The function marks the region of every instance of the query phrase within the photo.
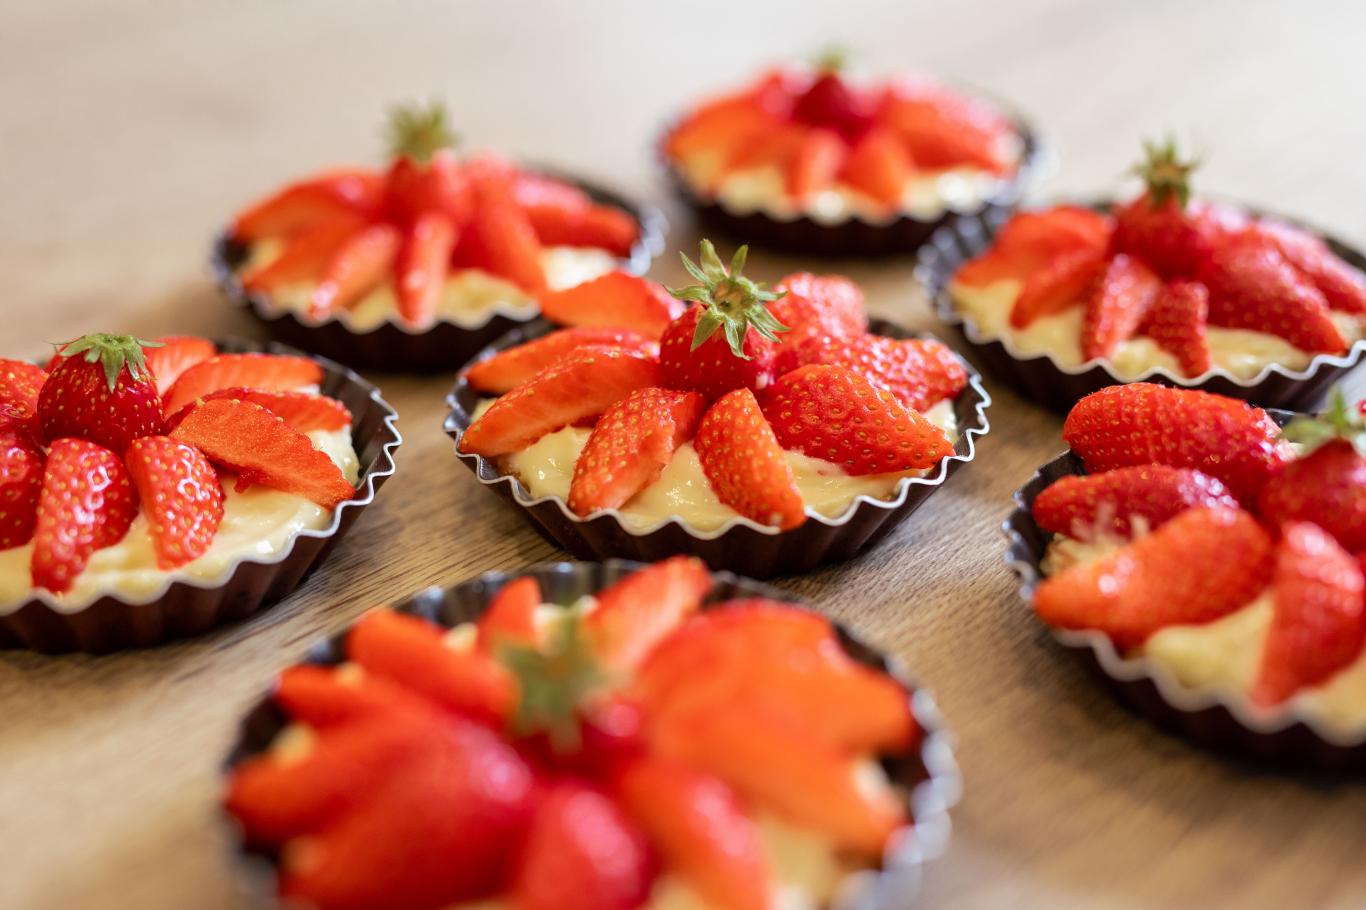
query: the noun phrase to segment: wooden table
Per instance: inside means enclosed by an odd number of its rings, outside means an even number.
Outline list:
[[[935,3],[691,4],[686,12],[644,3],[533,4],[141,3],[69,4],[8,0],[0,42],[0,243],[7,314],[0,353],[22,357],[89,330],[255,334],[255,326],[221,302],[205,276],[208,240],[236,205],[323,163],[375,158],[381,109],[394,99],[443,94],[470,143],[562,165],[658,199],[649,143],[666,116],[693,93],[837,38],[854,44],[874,70],[914,64],[992,89],[1032,113],[1058,152],[1062,167],[1047,191],[1088,192],[1111,188],[1135,156],[1139,138],[1174,128],[1209,152],[1202,187],[1309,218],[1359,244],[1366,243],[1366,178],[1361,164],[1366,4],[1034,2],[1027,18],[986,0]],[[992,431],[972,463],[882,546],[857,561],[781,584],[902,655],[938,696],[958,737],[966,789],[948,854],[930,868],[917,907],[1359,907],[1366,904],[1366,789],[1256,772],[1191,749],[1117,707],[1017,604],[998,531],[1011,491],[1059,447],[1059,420],[993,384]],[[424,586],[561,557],[457,463],[439,426],[448,378],[374,377],[403,416],[399,471],[328,565],[294,596],[251,621],[177,646],[102,658],[0,654],[0,905],[6,908],[244,908],[216,807],[219,765],[241,711],[316,637],[342,628],[367,607]],[[876,313],[916,326],[934,325],[904,262],[833,264],[865,282]],[[680,213],[657,278],[679,279],[673,249],[696,249],[691,227]],[[756,253],[753,269],[770,280],[806,262]]]

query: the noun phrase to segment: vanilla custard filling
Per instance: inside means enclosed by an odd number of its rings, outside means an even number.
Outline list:
[[[1171,626],[1159,630],[1126,656],[1145,657],[1165,670],[1186,688],[1201,693],[1247,696],[1258,674],[1274,609],[1271,591],[1266,589],[1241,609],[1207,624]],[[1273,711],[1289,710],[1314,719],[1327,729],[1348,737],[1366,731],[1366,650],[1355,661],[1319,685],[1303,689]],[[1056,574],[1071,566],[1099,560],[1124,544],[1118,539],[1083,541],[1056,534],[1048,547],[1041,567],[1046,575]],[[1250,710],[1261,711],[1249,700],[1244,703]]]
[[[452,270],[447,276],[433,321],[447,320],[463,328],[479,328],[495,314],[522,321],[533,319],[538,313],[535,298],[512,282],[477,268]],[[610,253],[596,248],[550,247],[542,250],[541,261],[548,286],[552,289],[568,288],[600,276],[617,267],[618,262]],[[339,313],[338,318],[354,330],[364,331],[399,317],[392,277],[348,309]],[[279,308],[306,313],[317,282],[305,281],[285,285],[272,292],[268,297]],[[246,274],[258,267],[267,265],[280,255],[283,245],[278,239],[267,239],[254,243],[240,272]]]
[[[865,866],[843,855],[821,834],[789,824],[769,813],[757,812],[753,818],[774,879],[772,910],[821,910],[829,905],[845,877]],[[658,876],[642,910],[713,910],[683,879],[666,871]],[[304,724],[294,723],[282,730],[270,747],[270,756],[283,763],[299,762],[310,754],[314,743],[314,732]],[[536,610],[535,620],[539,633],[544,636],[572,612],[585,615],[597,607],[596,599],[588,595],[569,607],[544,604]],[[859,763],[855,773],[860,789],[871,794],[891,787],[880,765],[870,759]],[[474,623],[462,623],[449,630],[444,641],[452,650],[462,652],[474,648],[478,631]],[[446,910],[507,910],[511,903],[501,897],[453,906]],[[358,683],[364,672],[357,664],[345,663],[338,668],[343,682]]]
[[[1084,363],[1080,343],[1085,308],[1079,303],[1059,313],[1038,318],[1024,328],[1013,327],[1008,319],[1023,284],[1015,280],[1002,280],[981,287],[955,282],[949,288],[956,307],[983,338],[1007,341],[1017,356],[1050,355],[1061,367],[1079,367]],[[1252,379],[1271,363],[1294,370],[1304,369],[1315,355],[1299,349],[1278,336],[1251,330],[1207,326],[1206,336],[1213,366],[1241,379]],[[1175,376],[1184,376],[1177,360],[1148,337],[1136,336],[1119,343],[1107,361],[1118,378],[1129,381],[1155,368],[1163,368]],[[1366,335],[1366,319],[1334,310],[1331,317],[1349,346]]]
[[[675,516],[694,530],[710,531],[742,516],[720,501],[703,472],[696,450],[690,441],[679,448],[659,477],[618,510],[623,524],[631,530],[645,530]],[[835,463],[787,450],[783,453],[792,470],[807,512],[833,518],[843,513],[858,496],[889,499],[904,479],[925,475],[929,470],[854,476],[847,474]],[[567,500],[576,463],[591,433],[591,429],[571,426],[546,435],[524,449],[506,457],[506,467],[519,477],[535,499],[551,496]],[[951,440],[956,439],[956,422],[952,401],[942,400],[923,414]]]
[[[789,195],[783,170],[771,164],[733,172],[716,182],[724,158],[712,152],[701,152],[676,162],[681,172],[695,191],[719,201],[725,208],[738,214],[762,213],[787,221],[803,215],[823,224],[837,224],[856,219],[872,222],[887,222],[903,214],[924,219],[937,217],[949,210],[962,211],[979,207],[1005,188],[1013,176],[996,174],[968,166],[945,169],[916,171],[906,183],[899,204],[890,208],[846,184],[837,182],[803,200]],[[1021,143],[1016,135],[1002,137],[1008,161],[1019,159]]]
[[[300,496],[256,485],[241,493],[235,491],[236,475],[223,471],[219,478],[225,495],[223,519],[207,551],[189,563],[170,571],[159,569],[147,518],[140,510],[123,539],[115,545],[96,551],[68,593],[50,596],[58,610],[72,612],[109,593],[129,600],[154,594],[171,580],[215,581],[244,558],[268,560],[286,550],[299,532],[327,527],[333,513]],[[16,609],[34,595],[30,573],[32,542],[0,551],[0,614]],[[334,431],[315,431],[307,434],[317,448],[324,452],[338,465],[349,482],[355,485],[359,476],[359,460],[352,446],[350,428]]]

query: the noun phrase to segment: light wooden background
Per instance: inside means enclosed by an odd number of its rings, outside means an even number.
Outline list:
[[[1173,128],[1209,152],[1204,187],[1306,217],[1362,245],[1366,240],[1364,5],[1291,2],[993,3],[983,0],[752,4],[353,2],[60,3],[7,0],[0,7],[0,354],[23,357],[83,331],[254,333],[253,324],[221,303],[205,276],[208,239],[234,208],[286,178],[326,163],[376,157],[379,111],[394,99],[443,94],[470,143],[549,161],[657,198],[661,191],[649,149],[656,129],[683,99],[772,61],[837,39],[854,45],[873,68],[918,66],[990,88],[1030,111],[1060,154],[1061,170],[1046,190],[1083,193],[1113,187],[1143,137]],[[948,854],[930,868],[916,907],[1362,907],[1366,902],[1366,789],[1250,771],[1185,747],[1117,707],[1016,603],[997,528],[1012,490],[1059,447],[1059,421],[993,384],[992,432],[971,464],[891,539],[861,560],[782,584],[902,655],[938,696],[956,732],[967,787]],[[219,764],[241,713],[279,668],[374,604],[421,587],[559,557],[455,461],[439,426],[448,379],[378,378],[403,420],[398,473],[325,569],[297,595],[253,621],[186,644],[101,659],[0,654],[0,907],[166,910],[247,908],[215,810]],[[910,262],[835,264],[866,282],[877,314],[922,327],[934,324],[912,285]],[[755,254],[754,269],[774,279],[799,262]],[[670,250],[697,239],[680,215]],[[655,275],[678,279],[671,254]]]

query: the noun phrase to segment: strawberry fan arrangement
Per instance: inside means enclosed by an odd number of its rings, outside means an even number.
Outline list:
[[[547,289],[548,276],[542,254],[553,247],[598,251],[633,271],[643,271],[662,248],[664,221],[657,209],[636,205],[588,184],[517,165],[488,153],[458,159],[442,105],[396,109],[391,122],[391,161],[385,170],[355,166],[331,169],[292,183],[236,215],[215,246],[212,264],[221,289],[231,299],[248,307],[283,341],[330,356],[350,365],[412,372],[455,368],[498,336],[535,314],[520,316],[503,306],[455,317],[441,309],[446,278],[477,271],[534,297]],[[392,293],[391,313],[374,325],[352,325],[351,311],[371,294],[386,290]],[[252,249],[262,243],[279,244],[280,254],[262,263],[252,262]],[[307,303],[286,307],[277,296],[304,286]]]
[[[45,368],[24,361],[0,360],[0,497],[8,504],[0,514],[0,550],[29,547],[30,599],[0,608],[0,644],[50,651],[107,651],[196,633],[288,594],[320,557],[327,544],[340,537],[393,469],[391,454],[399,439],[391,424],[396,415],[362,379],[330,363],[288,353],[267,353],[191,337],[172,337],[149,343],[126,335],[95,334],[61,346]],[[223,472],[229,472],[238,492],[256,485],[298,495],[333,513],[329,527],[303,532],[281,553],[257,562],[243,560],[224,579],[202,579],[173,575],[211,547],[224,514]],[[164,583],[150,596],[125,597],[103,587],[71,594],[94,553],[119,544],[142,515]],[[351,430],[363,469],[359,490],[305,434],[312,430],[347,431]]]
[[[1034,400],[1063,411],[1085,394],[1114,383],[1150,379],[1291,409],[1311,405],[1362,358],[1361,318],[1366,316],[1366,257],[1331,238],[1282,219],[1257,214],[1235,205],[1192,197],[1188,178],[1196,164],[1182,160],[1170,142],[1147,146],[1146,160],[1134,170],[1146,182],[1144,192],[1130,200],[1086,208],[1069,205],[970,220],[942,232],[921,252],[919,272],[944,322],[960,326],[967,341],[997,375]],[[1019,285],[1007,319],[988,324],[959,296],[988,293],[1007,282]],[[1080,312],[1079,329],[1057,328],[1078,338],[1037,337],[1022,347],[1024,335],[1045,318]],[[1129,341],[1149,342],[1175,365],[1168,367],[1143,354],[1136,362],[1116,359]],[[1295,351],[1291,364],[1260,352],[1255,342],[1241,332],[1257,332]],[[1209,332],[1226,333],[1215,354]]]
[[[1022,593],[1059,641],[1089,658],[1129,703],[1166,726],[1217,749],[1284,765],[1358,771],[1366,757],[1366,725],[1359,711],[1359,681],[1366,673],[1366,620],[1362,559],[1366,554],[1366,421],[1336,393],[1331,411],[1318,417],[1266,411],[1223,396],[1138,383],[1094,392],[1072,408],[1063,431],[1072,450],[1044,466],[1015,497],[1017,508],[1003,527],[1010,541],[1008,560],[1022,580]]]
[[[891,326],[868,327],[858,286],[838,276],[791,275],[769,291],[743,276],[743,246],[727,268],[706,240],[699,265],[683,260],[698,284],[672,293],[691,304],[687,309],[639,286],[628,298],[596,282],[542,300],[544,313],[572,325],[567,329],[515,333],[467,368],[452,395],[447,426],[460,456],[484,483],[524,511],[533,524],[579,557],[655,559],[678,552],[700,555],[711,565],[765,577],[851,556],[886,533],[973,454],[974,437],[986,432],[987,395],[956,355],[936,340],[907,338]],[[696,529],[678,514],[663,515],[645,527],[628,526],[617,511],[659,477],[684,443],[693,445],[707,485],[738,516],[715,529]],[[902,478],[887,498],[860,495],[840,514],[828,517],[805,507],[784,451],[822,458],[849,476],[923,472]],[[567,497],[533,497],[505,460],[548,434],[569,426],[593,427],[576,461]],[[920,414],[922,409],[949,400],[959,423],[956,441]],[[499,395],[485,411],[479,405],[486,395]]]
[[[815,254],[882,255],[914,251],[939,227],[959,215],[1013,205],[1037,154],[1030,131],[988,102],[918,77],[863,84],[844,75],[841,53],[822,56],[813,68],[786,67],[773,70],[739,91],[705,101],[684,114],[664,135],[660,151],[675,187],[708,226],[774,248]],[[776,183],[757,198],[734,199],[722,191],[727,178],[748,174],[771,174]]]
[[[734,910],[771,907],[779,889],[834,908],[860,907],[913,893],[919,865],[942,849],[960,781],[933,704],[879,654],[777,592],[725,574],[710,576],[699,561],[681,557],[648,567],[619,562],[552,565],[425,591],[398,607],[373,611],[281,675],[271,695],[249,714],[230,760],[226,803],[249,851],[264,857],[282,895],[317,910],[436,910],[492,899],[523,908],[623,910],[672,899]],[[812,871],[810,845],[798,870],[773,849],[775,829],[790,830],[840,863],[834,882]],[[880,759],[874,767],[853,771],[870,756]]]

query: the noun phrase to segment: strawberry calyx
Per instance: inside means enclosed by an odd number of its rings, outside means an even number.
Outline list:
[[[771,342],[778,342],[777,333],[789,331],[770,311],[768,305],[784,296],[786,292],[767,291],[763,283],[754,281],[741,274],[749,252],[747,245],[740,246],[733,255],[729,268],[722,263],[712,243],[704,238],[700,245],[700,264],[695,263],[680,251],[683,266],[700,284],[677,289],[669,288],[669,293],[677,299],[698,304],[706,309],[698,318],[690,349],[695,351],[719,330],[723,332],[731,352],[738,358],[746,360],[752,359],[744,351],[744,342],[749,327]]]
[[[162,343],[140,339],[134,336],[105,333],[92,333],[70,342],[54,344],[57,357],[66,358],[82,355],[86,363],[101,363],[109,389],[114,390],[120,375],[126,367],[132,379],[136,381],[153,378],[146,364],[144,349],[163,347]]]
[[[578,751],[583,741],[581,722],[582,709],[608,680],[608,676],[598,664],[590,647],[577,612],[569,612],[542,648],[506,643],[497,646],[495,658],[517,678],[520,696],[511,720],[512,732],[521,738],[545,732],[556,753],[566,754]]]
[[[419,103],[394,105],[389,112],[388,133],[389,151],[393,158],[407,157],[420,164],[426,164],[440,150],[454,147],[458,141],[458,135],[449,127],[446,107],[442,101],[433,98],[426,106]]]
[[[1301,447],[1301,457],[1306,456],[1326,444],[1336,440],[1344,440],[1352,445],[1360,454],[1366,454],[1366,401],[1355,407],[1349,405],[1345,395],[1340,387],[1333,390],[1328,410],[1318,415],[1299,415],[1282,429],[1282,438]]]
[[[822,48],[811,57],[811,65],[813,70],[822,75],[826,74],[841,75],[847,67],[851,51],[847,47],[837,44],[831,44]]]
[[[1157,209],[1165,205],[1168,199],[1175,198],[1180,209],[1184,210],[1190,198],[1190,174],[1203,163],[1197,158],[1183,159],[1179,156],[1175,139],[1169,136],[1163,143],[1149,140],[1143,143],[1145,160],[1134,166],[1131,172],[1146,182],[1151,209]]]

